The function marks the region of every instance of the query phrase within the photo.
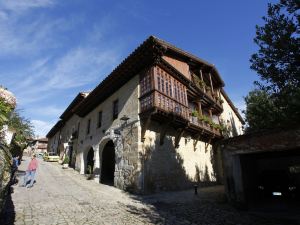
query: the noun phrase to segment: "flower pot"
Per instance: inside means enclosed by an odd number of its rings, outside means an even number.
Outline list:
[[[62,168],[64,169],[68,168],[69,165],[67,164],[63,164]]]

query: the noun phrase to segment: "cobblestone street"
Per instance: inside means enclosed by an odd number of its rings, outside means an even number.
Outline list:
[[[245,224],[294,225],[298,224],[299,219],[295,218],[285,219],[280,216],[269,218],[264,214],[255,214],[244,211],[239,211],[233,208],[226,203],[222,194],[222,187],[206,188],[199,190],[199,195],[193,195],[193,191],[173,192],[164,193],[148,196],[141,196],[131,195],[113,187],[103,185],[87,179],[72,169],[62,169],[60,164],[45,162],[39,160],[39,166],[36,178],[36,182],[33,188],[26,188],[18,186],[14,186],[14,192],[8,200],[6,211],[0,220],[0,224],[28,224],[32,225],[55,224],[157,224],[201,224],[205,225],[228,224],[236,225],[241,224]],[[28,158],[19,167],[20,173],[24,171],[28,163]],[[18,177],[21,181],[23,177]]]

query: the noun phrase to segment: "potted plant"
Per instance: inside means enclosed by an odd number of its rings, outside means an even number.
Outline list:
[[[198,111],[194,110],[193,110],[191,114],[192,118],[192,122],[195,123],[196,123],[199,115]]]
[[[93,171],[93,169],[91,165],[88,165],[87,168],[87,180],[91,180],[94,176]]]
[[[66,155],[63,161],[63,167],[64,169],[68,168],[69,164],[69,157],[67,156]]]

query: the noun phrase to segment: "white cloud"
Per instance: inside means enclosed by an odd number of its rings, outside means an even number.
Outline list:
[[[85,47],[71,50],[61,57],[55,59],[54,63],[49,63],[44,57],[34,63],[34,68],[31,68],[26,77],[21,83],[14,85],[17,92],[19,103],[26,104],[38,101],[49,97],[57,91],[61,90],[61,91],[83,86],[90,83],[95,82],[95,87],[103,75],[108,75],[104,73],[110,70],[115,65],[118,58],[116,50],[104,50]]]
[[[61,42],[61,37],[57,35],[60,31],[62,32],[71,28],[68,25],[68,21],[64,19],[57,19],[49,21],[48,19],[44,18],[40,18],[37,20],[25,23],[26,22],[22,22],[22,18],[16,17],[12,15],[6,20],[0,20],[0,49],[1,47],[0,57],[9,55],[28,58],[33,57],[39,53],[43,50],[48,49],[54,49],[59,47]]]
[[[243,118],[244,116],[245,115],[241,112],[246,109],[246,105],[244,100],[237,100],[239,101],[234,101],[234,104],[235,106],[238,110],[242,116]]]
[[[34,127],[35,134],[36,136],[45,137],[47,133],[48,133],[55,123],[56,122],[51,122],[39,120],[31,120],[32,123]]]
[[[22,11],[27,10],[33,8],[48,7],[53,5],[55,1],[51,0],[1,0],[0,3],[0,7],[6,9],[4,10],[17,11]]]
[[[26,110],[32,114],[39,114],[48,117],[57,118],[62,114],[65,109],[61,107],[59,107],[52,105],[48,105],[50,106],[38,106],[33,108],[35,109],[32,109]]]

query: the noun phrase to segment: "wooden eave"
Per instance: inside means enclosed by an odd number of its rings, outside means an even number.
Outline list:
[[[213,77],[218,80],[222,87],[224,83],[220,77],[218,72],[213,65],[207,62],[168,43],[153,36],[151,36],[147,39],[126,58],[92,91],[82,102],[75,111],[75,113],[82,117],[86,115],[130,80],[133,77],[138,74],[141,70],[162,60],[165,65],[165,63],[160,56],[169,54],[174,55],[181,58],[188,63],[192,61],[211,70],[215,74]],[[185,78],[180,78],[186,85],[187,81],[186,80],[190,81],[181,74]]]
[[[62,114],[59,118],[65,121],[67,121],[74,113],[76,109],[80,104],[86,97],[88,94],[88,92],[80,92],[73,100],[67,108]]]
[[[162,45],[166,50],[166,51],[165,55],[173,56],[181,59],[190,65],[204,69],[205,72],[211,72],[212,74],[212,78],[215,82],[220,84],[221,88],[225,86],[224,82],[221,77],[218,71],[213,64],[210,63],[179,48],[165,41],[155,37],[152,37],[156,40],[155,41]]]
[[[46,136],[48,139],[54,136],[57,132],[58,131],[63,127],[64,123],[62,120],[59,120],[51,129],[47,134]]]
[[[80,105],[76,111],[77,114],[82,117],[89,113],[91,111],[98,105],[119,89],[133,77],[139,73],[142,69],[150,65],[154,62],[155,57],[158,50],[154,42],[152,36],[145,41],[133,52],[119,65],[98,85]]]

